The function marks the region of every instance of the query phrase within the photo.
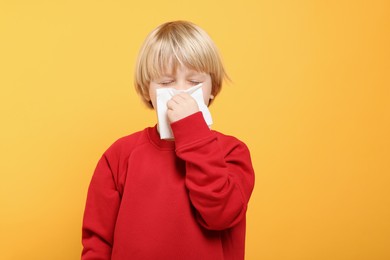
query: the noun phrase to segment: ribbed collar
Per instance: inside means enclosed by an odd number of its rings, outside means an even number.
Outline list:
[[[167,150],[174,150],[175,148],[175,142],[162,139],[161,139],[157,129],[157,124],[153,127],[149,127],[147,130],[148,135],[149,139],[153,145],[155,145],[158,149]]]

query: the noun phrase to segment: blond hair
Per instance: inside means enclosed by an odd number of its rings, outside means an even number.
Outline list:
[[[150,107],[152,107],[149,96],[149,86],[151,81],[159,77],[166,72],[167,66],[171,66],[174,72],[179,65],[201,72],[208,73],[211,77],[212,87],[211,94],[215,97],[221,90],[223,80],[228,78],[224,68],[217,48],[214,43],[206,32],[198,26],[190,22],[184,21],[174,21],[162,24],[151,32],[144,41],[139,53],[135,69],[135,79],[134,81],[136,90],[140,95],[143,101]]]

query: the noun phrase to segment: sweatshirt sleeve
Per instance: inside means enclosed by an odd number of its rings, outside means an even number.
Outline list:
[[[83,250],[81,260],[107,260],[111,259],[111,254],[113,242],[113,237],[116,219],[120,203],[120,195],[117,190],[110,165],[106,155],[103,155],[97,165],[89,187],[84,216],[82,230],[82,238]]]
[[[254,174],[249,151],[245,144],[233,137],[220,139],[216,132],[211,131],[205,122],[201,113],[199,112],[176,122],[171,125],[175,138],[177,155],[182,159],[186,161],[186,184],[191,202],[197,211],[197,218],[199,223],[206,228],[212,230],[221,230],[230,228],[241,222],[245,217],[248,202],[254,186]]]

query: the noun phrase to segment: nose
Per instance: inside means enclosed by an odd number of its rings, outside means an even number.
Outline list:
[[[174,88],[177,90],[184,90],[188,89],[188,87],[185,83],[181,82],[177,82],[177,83]]]

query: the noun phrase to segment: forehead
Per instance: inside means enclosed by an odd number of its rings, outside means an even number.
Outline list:
[[[163,75],[168,76],[175,76],[179,74],[182,75],[190,76],[194,75],[205,74],[207,73],[200,71],[193,68],[190,68],[185,65],[178,64],[177,66],[171,66],[173,65],[167,66],[161,71],[162,76]]]
[[[199,69],[196,68],[190,64],[183,64],[183,62],[172,57],[171,57],[168,62],[162,63],[161,62],[155,63],[152,75],[151,74],[152,78],[157,78],[163,76],[175,76],[179,74],[182,75],[190,76],[202,74],[206,74],[206,71],[201,68]]]

